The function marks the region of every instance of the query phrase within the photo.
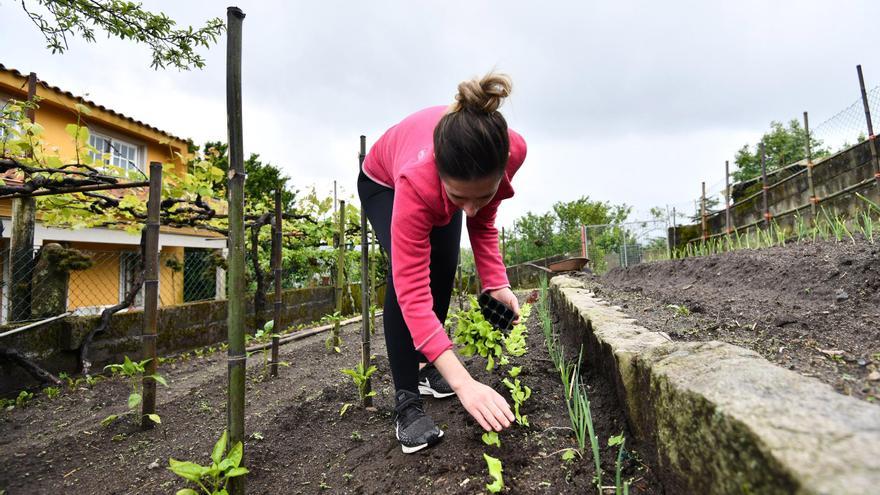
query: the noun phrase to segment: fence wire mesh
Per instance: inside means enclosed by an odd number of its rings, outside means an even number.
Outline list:
[[[668,258],[667,224],[665,220],[657,220],[648,220],[606,225],[592,225],[586,226],[586,240],[587,256],[590,260],[592,270],[596,273],[601,274],[618,267],[628,267],[639,263]]]
[[[99,315],[104,309],[121,303],[136,284],[141,283],[140,288],[129,309],[142,309],[144,295],[141,270],[141,255],[137,248],[101,251],[65,248],[57,244],[48,244],[42,247],[14,254],[7,248],[0,250],[3,267],[0,289],[0,323],[22,322],[43,319],[69,312],[75,315]],[[159,280],[159,306],[170,306],[190,302],[214,299],[220,294],[225,283],[223,272],[225,262],[217,250],[203,249],[166,248],[160,253]]]
[[[867,122],[862,99],[859,98],[846,108],[811,129],[811,134],[813,142],[813,148],[818,151],[823,150],[834,153],[866,140],[868,136]],[[866,92],[873,126],[876,129],[880,128],[880,86],[877,86]]]

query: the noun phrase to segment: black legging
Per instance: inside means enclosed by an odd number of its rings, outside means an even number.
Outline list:
[[[396,390],[408,390],[418,394],[418,363],[427,361],[421,353],[415,349],[412,338],[403,318],[394,287],[391,267],[389,262],[383,318],[387,351]],[[445,322],[451,298],[458,261],[462,223],[462,214],[460,210],[453,215],[449,225],[434,227],[430,235],[430,287],[433,300],[433,311],[441,322]],[[358,178],[358,192],[361,204],[375,232],[379,243],[391,259],[391,224],[394,190],[376,183],[361,172]]]

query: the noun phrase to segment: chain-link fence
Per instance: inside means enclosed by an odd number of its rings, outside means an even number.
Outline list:
[[[866,140],[868,136],[867,123],[863,100],[859,98],[843,110],[817,125],[811,131],[814,149],[831,153],[835,153]],[[872,122],[874,129],[880,129],[880,85],[866,92]]]
[[[9,248],[0,249],[0,259],[2,263],[2,283],[0,287],[0,323],[31,321],[69,313],[76,315],[99,314],[106,308],[119,304],[138,283],[142,285],[130,307],[136,309],[143,307],[141,254],[137,248],[100,251],[71,248],[52,243],[35,249],[12,254]],[[159,273],[159,301],[161,306],[171,306],[190,302],[213,299],[225,293],[225,261],[218,250],[165,247],[160,254]]]
[[[591,225],[585,226],[586,231],[585,242],[590,265],[595,273],[601,274],[618,267],[627,267],[639,263],[661,259],[665,259],[669,257],[666,220],[651,220],[601,225]]]

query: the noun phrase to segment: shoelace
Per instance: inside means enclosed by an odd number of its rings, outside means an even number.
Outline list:
[[[407,394],[407,397],[396,406],[396,411],[399,417],[403,419],[402,423],[407,426],[411,423],[412,417],[416,412],[424,414],[423,403],[420,397],[416,395],[411,395]]]

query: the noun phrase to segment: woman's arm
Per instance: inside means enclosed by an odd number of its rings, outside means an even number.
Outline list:
[[[495,390],[473,379],[455,354],[453,350],[449,349],[442,353],[433,363],[450,385],[465,408],[486,431],[499,431],[510,426],[515,418],[506,400]]]

